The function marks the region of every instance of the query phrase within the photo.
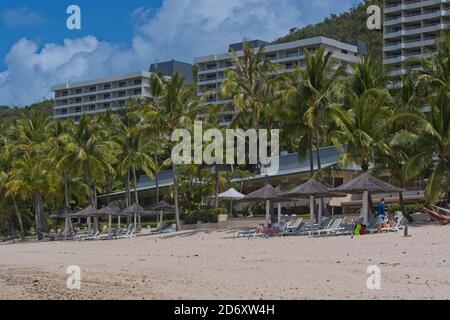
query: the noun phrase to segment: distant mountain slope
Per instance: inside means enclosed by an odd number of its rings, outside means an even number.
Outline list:
[[[368,44],[369,52],[373,57],[382,58],[383,36],[382,31],[368,30],[366,24],[368,17],[366,10],[369,5],[376,4],[382,7],[382,0],[366,0],[356,7],[340,15],[332,14],[322,22],[314,25],[309,25],[303,28],[297,29],[293,29],[290,34],[275,41],[274,43],[281,43],[319,36],[323,36],[345,42],[356,39],[364,41]]]

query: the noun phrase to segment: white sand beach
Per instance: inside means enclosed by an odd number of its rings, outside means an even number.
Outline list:
[[[410,237],[404,238],[402,232],[351,238],[350,236],[314,238],[302,237],[288,237],[265,239],[234,238],[235,230],[207,231],[194,231],[175,234],[134,238],[113,241],[24,243],[9,245],[0,245],[0,299],[375,299],[450,299],[450,226],[425,225],[410,227]],[[66,288],[66,268],[70,265],[78,265],[81,269],[81,289],[73,291]],[[366,272],[369,265],[378,265],[381,269],[381,290],[368,290],[366,283],[369,276]]]

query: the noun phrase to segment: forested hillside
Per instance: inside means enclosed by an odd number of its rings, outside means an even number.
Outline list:
[[[346,42],[356,39],[364,41],[368,44],[369,52],[372,56],[381,58],[382,54],[382,31],[368,30],[366,24],[368,16],[366,12],[368,6],[374,4],[382,6],[382,0],[366,0],[353,9],[339,15],[332,14],[322,22],[314,25],[309,25],[305,27],[297,29],[293,28],[290,34],[275,41],[275,43],[280,43],[318,36],[324,36],[341,41]]]

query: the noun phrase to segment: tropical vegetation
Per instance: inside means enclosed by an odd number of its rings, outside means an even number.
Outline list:
[[[360,170],[374,173],[388,172],[393,184],[403,187],[417,180],[424,183],[426,202],[450,201],[450,31],[444,33],[437,47],[438,53],[435,57],[419,60],[424,68],[402,76],[400,82],[385,78],[380,61],[369,56],[353,66],[338,65],[331,55],[322,49],[312,52],[307,52],[305,66],[289,73],[280,73],[279,68],[265,58],[264,49],[255,51],[246,46],[243,57],[233,54],[236,67],[229,71],[219,93],[234,102],[224,108],[235,108],[234,117],[228,126],[244,128],[277,128],[281,130],[283,151],[298,152],[301,157],[310,155],[311,175],[327,176],[327,167],[323,169],[317,149],[334,144],[341,152],[338,165],[343,168],[355,164]],[[0,232],[16,236],[36,235],[39,239],[49,232],[50,216],[67,207],[99,206],[99,194],[109,205],[111,193],[125,190],[121,199],[126,206],[141,202],[138,190],[140,176],[145,175],[157,181],[160,171],[169,170],[173,173],[173,186],[161,194],[158,187],[158,200],[165,199],[175,204],[175,224],[179,230],[183,221],[208,220],[216,214],[225,212],[218,204],[217,193],[231,187],[241,191],[247,177],[260,167],[234,166],[230,171],[206,165],[178,164],[172,162],[171,152],[174,145],[171,136],[175,129],[193,130],[194,120],[203,119],[205,127],[223,130],[222,109],[209,105],[198,97],[195,87],[184,84],[183,78],[177,74],[170,78],[154,74],[151,80],[152,97],[146,100],[129,101],[126,108],[96,116],[83,115],[78,123],[53,120],[47,113],[34,110],[23,112],[18,119],[0,125]]]

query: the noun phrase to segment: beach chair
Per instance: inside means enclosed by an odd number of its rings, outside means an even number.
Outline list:
[[[307,223],[306,222],[302,222],[297,228],[297,229],[289,231],[289,232],[286,231],[282,233],[282,236],[299,236],[304,235],[307,227]]]
[[[320,224],[314,224],[312,228],[310,223],[306,223],[306,224],[303,230],[303,234],[299,234],[302,235],[309,235],[311,231],[312,232],[314,231],[328,229],[335,220],[327,217],[325,217]]]
[[[86,236],[87,237],[80,237],[79,241],[80,240],[82,240],[82,241],[86,240],[90,241],[95,240],[97,240],[100,234],[100,232],[98,231],[94,233],[94,234]]]
[[[284,232],[289,232],[295,230],[300,226],[303,221],[303,218],[298,218],[294,223],[290,223],[284,227]]]
[[[324,234],[330,234],[338,232],[340,230],[342,230],[341,225],[344,220],[343,218],[338,218],[334,220],[328,228],[324,229],[311,230],[309,233],[309,235],[310,237],[314,235],[318,236]]]
[[[403,216],[401,215],[397,217],[397,224],[395,226],[386,228],[382,228],[382,232],[398,232],[396,231],[404,230],[405,226],[403,224]]]

